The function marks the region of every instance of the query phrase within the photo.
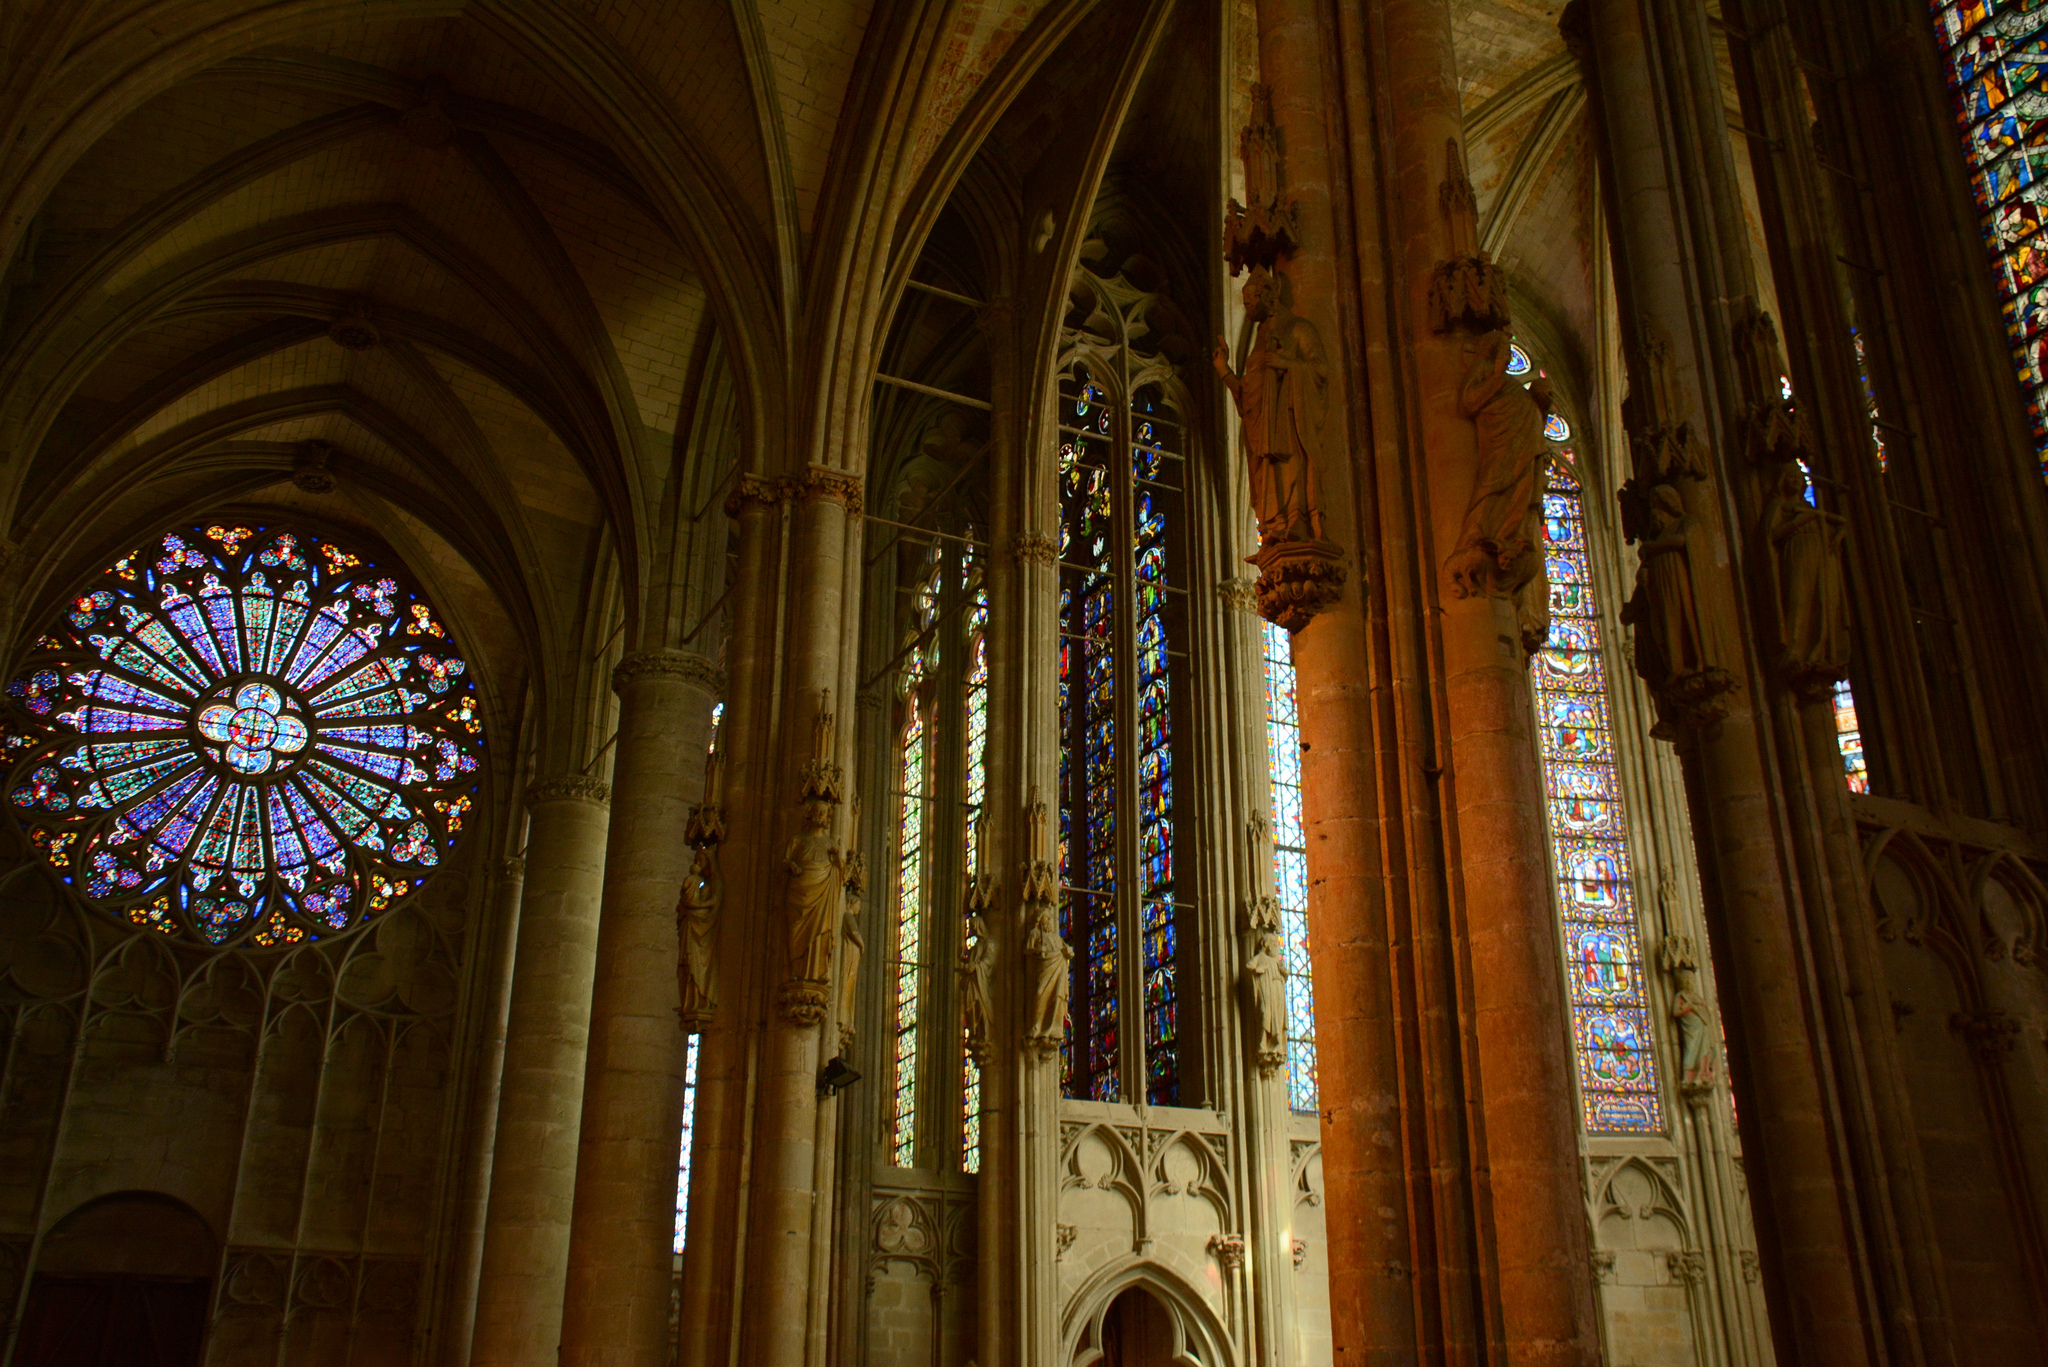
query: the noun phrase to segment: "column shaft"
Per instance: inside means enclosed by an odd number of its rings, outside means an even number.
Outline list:
[[[529,790],[527,876],[523,891],[472,1358],[475,1367],[556,1367],[573,1203],[607,825],[609,789],[603,782],[577,776],[534,783]]]
[[[690,806],[700,794],[714,685],[714,667],[698,657],[674,651],[643,651],[625,656],[613,676],[620,703],[613,778],[615,805],[608,836],[562,1336],[562,1367],[664,1367],[668,1360],[674,1210],[687,1038],[678,1017],[676,901],[693,854],[682,840]]]

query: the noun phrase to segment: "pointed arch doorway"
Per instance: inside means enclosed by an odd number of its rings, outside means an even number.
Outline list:
[[[1101,1355],[1096,1360],[1098,1367],[1173,1367],[1186,1360],[1179,1355],[1177,1325],[1169,1309],[1142,1287],[1131,1287],[1116,1298],[1104,1318],[1101,1334]]]

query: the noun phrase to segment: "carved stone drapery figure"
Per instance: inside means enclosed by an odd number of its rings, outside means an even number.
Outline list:
[[[1764,512],[1765,531],[1774,556],[1780,614],[1781,662],[1788,685],[1806,697],[1820,696],[1846,674],[1850,647],[1847,599],[1841,561],[1844,527],[1842,519],[1807,503],[1807,480],[1797,464],[1786,464],[1777,475],[1776,486]]]
[[[1716,1077],[1716,1054],[1711,1050],[1706,997],[1699,979],[1698,953],[1690,936],[1666,936],[1659,950],[1659,963],[1673,981],[1668,1011],[1681,1036],[1681,1087],[1689,1095],[1704,1095]]]
[[[712,935],[723,894],[723,882],[718,867],[716,845],[708,843],[698,848],[693,866],[683,883],[677,906],[678,933],[680,949],[679,964],[680,1014],[687,1031],[694,1033],[710,1021],[715,1004],[712,986]]]
[[[841,1055],[850,1054],[855,1037],[853,1022],[855,1018],[854,1004],[860,965],[865,947],[865,937],[861,927],[862,898],[865,880],[865,858],[857,851],[845,860],[843,911],[840,930],[844,945],[840,957],[838,1023]]]
[[[1447,570],[1456,596],[1511,596],[1534,576],[1541,565],[1540,525],[1531,524],[1531,507],[1540,508],[1540,475],[1547,446],[1543,431],[1549,404],[1549,384],[1541,379],[1527,391],[1509,377],[1510,339],[1506,331],[1493,331],[1473,342],[1473,361],[1460,386],[1460,410],[1476,424],[1479,452],[1478,474],[1457,547],[1448,559]]]
[[[836,933],[842,912],[841,895],[846,872],[845,858],[825,834],[831,818],[831,804],[815,800],[806,804],[806,831],[790,842],[783,859],[787,876],[785,899],[788,915],[788,977],[783,990],[784,1013],[799,1024],[815,1024],[822,1020],[828,986],[832,980]]]
[[[1691,570],[1695,524],[1676,485],[1667,482],[1654,485],[1645,499],[1624,485],[1624,505],[1641,500],[1631,522],[1639,523],[1639,565],[1634,593],[1622,610],[1620,621],[1635,628],[1635,667],[1659,699],[1661,719],[1652,734],[1673,739],[1672,713],[1692,725],[1705,725],[1726,714],[1724,696],[1733,687],[1733,679],[1712,655],[1696,604]]]
[[[1281,939],[1276,922],[1254,914],[1253,947],[1244,967],[1244,983],[1258,1034],[1257,1059],[1262,1076],[1271,1076],[1285,1063],[1286,1015],[1286,963]]]
[[[1317,465],[1323,451],[1328,412],[1328,369],[1318,331],[1310,321],[1292,312],[1279,277],[1263,267],[1254,267],[1242,292],[1248,320],[1258,327],[1241,375],[1231,369],[1228,344],[1220,336],[1212,359],[1216,372],[1234,399],[1239,412],[1249,468],[1251,495],[1262,547],[1323,540]]]
[[[1531,655],[1542,649],[1548,641],[1551,623],[1550,588],[1544,554],[1544,494],[1552,455],[1547,449],[1538,459],[1530,505],[1521,535],[1536,552],[1530,577],[1515,589],[1512,596],[1522,645]]]
[[[978,1063],[986,1062],[991,1027],[993,1022],[992,983],[996,945],[984,917],[976,912],[970,915],[967,926],[967,943],[963,945],[958,973],[960,997],[967,1052]]]
[[[1050,902],[1040,902],[1027,937],[1024,953],[1035,962],[1031,1015],[1027,1031],[1027,1041],[1042,1050],[1056,1049],[1064,1033],[1070,986],[1069,965],[1074,953],[1058,932],[1055,909]]]

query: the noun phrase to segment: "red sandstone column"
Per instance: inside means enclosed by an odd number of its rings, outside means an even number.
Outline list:
[[[609,785],[580,775],[537,781],[528,788],[529,822],[524,883],[472,1355],[475,1367],[555,1367],[562,1320],[562,1297],[567,1262],[608,818]]]
[[[620,701],[614,775],[615,812],[609,832],[562,1333],[561,1367],[664,1367],[668,1360],[674,1211],[686,1041],[678,1017],[676,900],[691,857],[681,837],[700,785],[717,670],[708,661],[682,651],[652,650],[626,655],[612,675]]]
[[[1315,325],[1331,369],[1331,413],[1322,473],[1324,538],[1344,549],[1350,580],[1339,599],[1292,635],[1303,752],[1304,818],[1310,883],[1308,914],[1313,957],[1333,1333],[1341,1361],[1352,1366],[1413,1361],[1417,1346],[1408,1175],[1393,951],[1387,913],[1367,625],[1365,569],[1349,454],[1358,438],[1350,417],[1341,324],[1328,131],[1340,103],[1326,81],[1323,6],[1318,0],[1260,0],[1259,25],[1261,67],[1285,155],[1285,189],[1298,205],[1300,249],[1281,268],[1296,311]]]
[[[1460,258],[1483,279],[1496,268],[1476,259],[1470,190],[1463,171],[1463,133],[1448,3],[1443,0],[1384,0],[1381,31],[1392,128],[1387,148],[1397,221],[1389,234],[1398,245],[1412,362],[1412,401],[1420,413],[1410,457],[1426,459],[1427,520],[1419,549],[1426,596],[1436,606],[1444,726],[1450,754],[1439,787],[1449,819],[1444,849],[1453,927],[1462,920],[1467,946],[1468,1035],[1475,1057],[1474,1197],[1481,1230],[1480,1288],[1498,1304],[1498,1331],[1514,1363],[1593,1363],[1599,1348],[1579,1164],[1567,1011],[1555,923],[1529,665],[1511,577],[1489,566],[1461,587],[1444,567],[1456,553],[1482,471],[1482,453],[1473,418],[1461,407],[1462,384],[1486,355],[1485,333],[1509,326],[1505,311],[1432,317],[1431,287],[1439,266]],[[1523,404],[1522,395],[1506,389],[1495,405]]]

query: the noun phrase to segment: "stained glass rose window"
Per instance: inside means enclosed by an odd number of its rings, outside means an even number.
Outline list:
[[[7,804],[42,857],[87,903],[121,920],[206,945],[277,945],[344,932],[414,891],[445,859],[473,806],[482,727],[466,664],[431,607],[392,573],[322,537],[302,531],[213,525],[171,533],[115,563],[84,589],[9,684]]]

